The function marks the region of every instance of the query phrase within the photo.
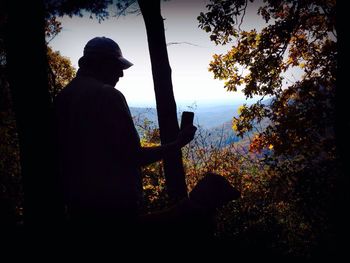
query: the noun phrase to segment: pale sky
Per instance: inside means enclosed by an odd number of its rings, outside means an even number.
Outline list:
[[[223,87],[223,81],[214,80],[212,73],[208,71],[208,66],[213,54],[218,53],[225,53],[231,46],[217,46],[209,40],[209,34],[198,28],[197,17],[201,11],[205,12],[207,0],[170,0],[162,3],[162,14],[165,19],[165,30],[167,43],[178,42],[185,42],[187,43],[168,45],[168,52],[172,74],[174,93],[177,104],[183,106],[190,105],[194,103],[198,105],[210,103],[211,104],[235,104],[245,98],[241,92],[227,92]],[[141,15],[129,14],[118,18],[112,17],[100,23],[95,19],[89,19],[89,17],[65,17],[58,19],[62,22],[63,30],[50,43],[54,50],[60,51],[61,55],[68,57],[72,62],[73,66],[78,68],[78,60],[82,55],[85,44],[91,39],[97,36],[109,37],[118,43],[122,50],[124,57],[131,61],[134,65],[124,72],[124,77],[120,79],[116,86],[125,96],[130,106],[155,106],[155,99],[150,61],[147,42],[145,26]],[[254,14],[247,12],[245,20],[247,27],[260,29],[264,24],[262,19]]]

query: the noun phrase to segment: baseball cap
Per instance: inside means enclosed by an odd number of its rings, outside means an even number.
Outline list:
[[[116,42],[109,38],[102,36],[104,37],[96,37],[88,41],[84,48],[84,53],[83,51],[84,56],[98,56],[111,57],[116,59],[120,64],[123,69],[126,69],[132,66],[134,64],[129,61],[123,57],[121,50],[119,46]]]

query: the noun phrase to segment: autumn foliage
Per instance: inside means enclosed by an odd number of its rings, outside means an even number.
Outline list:
[[[211,40],[218,45],[227,45],[231,48],[224,54],[214,54],[208,68],[216,79],[224,80],[224,86],[230,93],[241,89],[247,98],[260,97],[253,105],[241,105],[238,117],[233,118],[232,128],[243,140],[227,145],[222,145],[223,137],[210,138],[211,134],[199,125],[195,140],[182,150],[188,192],[192,189],[206,172],[214,172],[223,176],[241,192],[241,198],[216,211],[216,239],[227,240],[238,246],[231,248],[244,247],[255,252],[257,248],[291,256],[309,257],[333,253],[334,228],[336,216],[336,201],[333,195],[337,189],[337,150],[335,146],[335,99],[337,60],[337,33],[335,29],[335,1],[306,1],[268,0],[263,2],[242,0],[211,0],[207,6],[208,12],[198,15],[199,26],[208,33]],[[0,46],[1,63],[0,110],[1,119],[0,126],[0,150],[1,196],[11,202],[17,222],[21,222],[22,195],[16,127],[6,80],[3,46]],[[144,197],[144,212],[156,211],[169,206],[162,161],[142,168]],[[75,71],[68,59],[48,48],[50,90],[52,98],[74,77]],[[142,147],[160,145],[159,129],[153,122],[133,116],[140,135]],[[262,29],[243,30],[245,12],[249,4],[255,4],[257,14],[267,23]],[[60,24],[52,17],[47,23],[47,38],[51,39],[60,29]],[[93,5],[88,0],[87,10],[105,7],[97,4]],[[300,73],[298,79],[290,80],[290,73],[295,70]],[[73,8],[69,14],[76,14],[80,9]],[[101,12],[101,19],[107,15]]]
[[[258,155],[260,161],[266,165],[267,171],[260,170],[257,177],[265,177],[264,182],[268,184],[266,194],[259,193],[260,197],[268,196],[268,202],[257,208],[257,215],[260,219],[275,218],[274,226],[280,225],[289,242],[301,242],[309,248],[308,253],[315,249],[327,253],[333,248],[325,247],[321,240],[334,240],[334,221],[337,214],[335,196],[338,175],[336,159],[337,155],[335,140],[335,98],[337,62],[336,1],[288,1],[284,0],[259,2],[253,1],[212,0],[207,6],[209,12],[200,14],[198,20],[201,28],[210,34],[210,38],[218,45],[231,45],[227,54],[215,54],[208,68],[213,73],[215,78],[225,81],[224,86],[229,91],[234,92],[240,89],[246,97],[261,96],[259,100],[250,106],[244,105],[240,108],[239,117],[233,118],[233,129],[242,137],[253,130],[259,123],[268,121],[269,125],[265,129],[255,133],[250,142],[249,151]],[[267,23],[262,29],[243,30],[244,20],[248,5],[256,9],[257,14]],[[290,75],[295,71],[301,76],[290,81]],[[296,253],[298,245],[294,243],[292,247]],[[260,183],[256,183],[253,188],[258,187]],[[253,207],[260,203],[255,201]]]
[[[317,255],[328,255],[334,252],[335,227],[337,215],[335,194],[338,182],[337,155],[335,140],[335,100],[337,57],[337,33],[335,29],[335,1],[258,1],[249,1],[212,0],[207,6],[209,12],[200,14],[198,18],[200,27],[210,34],[210,39],[218,45],[227,45],[231,47],[226,54],[214,54],[208,68],[217,79],[223,80],[225,88],[232,93],[242,89],[247,98],[260,97],[254,104],[240,107],[239,116],[234,118],[232,126],[237,135],[248,141],[243,152],[238,149],[241,142],[224,147],[206,144],[209,135],[200,129],[195,140],[184,151],[184,162],[186,167],[188,188],[191,189],[205,172],[214,171],[224,176],[241,191],[242,197],[218,212],[217,231],[216,235],[221,238],[234,240],[249,247],[253,245],[287,255],[310,257]],[[245,13],[249,4],[256,8],[256,12],[267,23],[262,29],[243,30]],[[293,72],[298,72],[296,78],[290,79]]]

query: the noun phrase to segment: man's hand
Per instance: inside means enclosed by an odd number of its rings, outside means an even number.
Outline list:
[[[188,144],[189,142],[193,140],[195,133],[197,129],[196,127],[192,125],[189,125],[180,130],[178,137],[176,141],[180,146],[181,148]]]
[[[139,157],[139,164],[142,165],[146,165],[162,159],[163,158],[168,154],[174,153],[190,142],[194,137],[195,133],[197,129],[196,127],[192,125],[188,125],[182,129],[181,130],[176,140],[170,143],[159,146],[153,147],[141,147],[141,149]]]

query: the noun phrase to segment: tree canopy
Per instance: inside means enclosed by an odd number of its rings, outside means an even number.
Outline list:
[[[310,151],[310,144],[321,137],[325,139],[329,137],[334,111],[334,101],[336,73],[336,57],[337,53],[335,23],[335,1],[268,1],[258,9],[258,14],[262,16],[268,24],[259,33],[255,29],[248,31],[240,30],[239,25],[235,24],[234,16],[240,16],[247,5],[247,1],[213,1],[208,5],[209,13],[199,15],[200,26],[211,34],[211,39],[217,44],[231,44],[235,40],[232,47],[227,54],[214,55],[209,70],[213,72],[215,78],[225,80],[225,88],[230,91],[236,91],[240,86],[247,98],[256,95],[273,97],[271,103],[267,104],[262,103],[262,99],[250,107],[242,107],[239,118],[235,118],[233,128],[241,135],[252,129],[251,123],[255,118],[259,121],[266,117],[273,121],[266,131],[257,135],[251,150],[259,150],[273,147],[275,154],[289,154],[298,152],[302,149]],[[303,76],[293,83],[285,80],[286,71],[296,67],[303,69]]]
[[[59,51],[53,51],[51,47],[48,46],[48,51],[47,49],[48,54],[49,74],[50,90],[49,90],[52,100],[58,93],[61,90],[72,80],[76,73],[75,69],[72,65],[70,59],[61,55]]]
[[[250,107],[243,105],[240,110],[240,116],[233,119],[233,129],[241,136],[253,129],[254,123],[259,122],[267,118],[271,121],[267,129],[256,134],[250,146],[251,151],[259,152],[265,149],[273,150],[273,154],[287,158],[299,156],[303,161],[320,158],[332,158],[335,153],[334,144],[335,86],[337,63],[337,36],[335,28],[335,1],[265,1],[263,5],[258,8],[257,13],[264,18],[267,24],[259,33],[255,28],[249,31],[241,30],[240,25],[235,22],[242,20],[248,1],[220,1],[214,0],[207,6],[209,11],[201,14],[198,18],[201,28],[211,33],[211,39],[217,44],[229,44],[233,47],[225,54],[215,54],[208,69],[214,74],[214,78],[225,80],[225,88],[229,91],[237,91],[240,87],[248,99],[256,95],[263,97]],[[304,74],[295,81],[286,80],[286,74],[295,68],[299,68]],[[270,100],[263,99],[270,96]]]
[[[267,129],[258,129],[251,139],[249,151],[258,154],[276,175],[274,181],[270,186],[277,199],[292,199],[314,223],[314,227],[324,227],[326,221],[332,217],[331,211],[334,206],[334,195],[337,181],[335,129],[335,100],[337,60],[336,1],[323,1],[307,0],[303,1],[283,0],[269,0],[261,2],[252,0],[211,0],[207,6],[208,11],[198,16],[199,26],[210,34],[210,39],[218,45],[227,45],[231,47],[226,54],[214,54],[209,69],[216,79],[224,80],[224,86],[228,91],[235,92],[241,89],[247,98],[260,96],[259,100],[249,106],[245,104],[240,108],[239,116],[234,118],[232,125],[237,134],[241,137],[259,127],[259,123],[268,121]],[[250,4],[256,8],[257,15],[263,18],[266,23],[262,29],[243,30],[247,8]],[[303,73],[295,80],[288,79],[288,74],[296,70]]]

